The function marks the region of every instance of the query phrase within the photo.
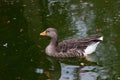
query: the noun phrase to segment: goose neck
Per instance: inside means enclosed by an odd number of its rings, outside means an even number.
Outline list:
[[[56,37],[52,38],[51,39],[50,45],[52,45],[56,47],[58,44],[58,38]]]

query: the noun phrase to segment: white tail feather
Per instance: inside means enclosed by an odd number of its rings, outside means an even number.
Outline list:
[[[103,41],[103,36],[102,36],[97,39]]]
[[[92,44],[87,47],[84,51],[85,51],[85,54],[89,54],[93,53],[96,49],[97,45],[101,42],[97,42],[97,43]]]
[[[85,54],[84,52],[85,55],[93,53],[96,49],[97,45],[101,42],[96,42],[98,43],[95,43],[88,45],[86,49],[84,50]],[[102,36],[97,39],[102,41],[103,40],[103,36]]]

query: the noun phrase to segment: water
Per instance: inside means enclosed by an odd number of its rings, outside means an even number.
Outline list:
[[[113,1],[115,0],[102,0],[98,1],[90,0],[92,1],[84,0],[32,0],[28,1],[14,0],[4,0],[0,1],[0,80],[45,80],[49,79],[54,80],[120,80],[120,58],[119,60],[120,46],[120,35],[119,33],[120,29],[119,25],[120,21],[120,9],[119,11],[120,6],[120,2],[119,0]],[[95,61],[97,62],[95,64],[88,62],[90,61],[84,62],[85,61],[76,62],[78,61],[71,59],[66,61],[70,61],[70,63],[62,62],[62,63],[50,58],[50,57],[46,56],[44,51],[49,42],[49,39],[44,37],[39,36],[39,33],[49,27],[53,27],[57,29],[59,34],[59,41],[66,39],[76,38],[80,38],[95,34],[101,34],[104,36],[104,40],[97,48],[96,52],[91,55],[88,59],[88,60]]]

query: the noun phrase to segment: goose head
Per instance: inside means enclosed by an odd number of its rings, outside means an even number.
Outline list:
[[[47,29],[39,34],[42,36],[47,36],[51,38],[57,38],[58,34],[57,35],[57,30],[54,28],[47,28]]]

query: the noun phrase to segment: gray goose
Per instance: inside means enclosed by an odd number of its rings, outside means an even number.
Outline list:
[[[49,28],[47,29],[41,33],[39,34],[42,36],[47,36],[51,38],[51,42],[49,44],[46,48],[45,51],[48,56],[50,56],[58,58],[68,58],[77,57],[81,58],[79,57],[83,58],[87,56],[89,54],[93,53],[96,49],[97,46],[100,42],[101,41],[103,40],[103,36],[92,36],[80,39],[73,39],[65,40],[59,43],[58,42],[58,37],[57,30],[54,28]]]

